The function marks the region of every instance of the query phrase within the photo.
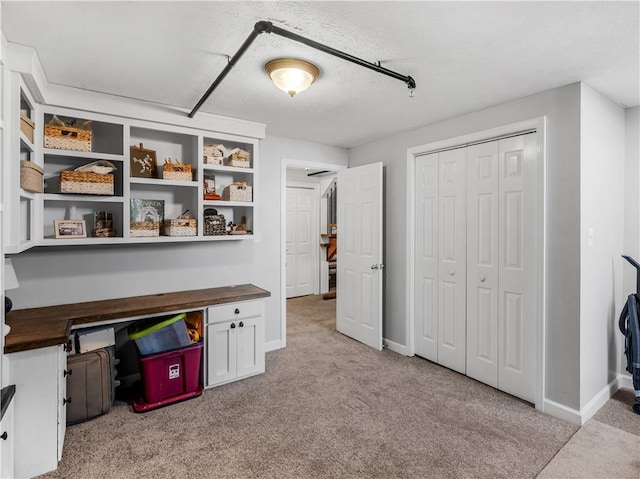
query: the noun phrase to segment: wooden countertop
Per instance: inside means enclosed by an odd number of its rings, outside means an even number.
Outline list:
[[[25,309],[11,311],[6,318],[6,322],[12,329],[5,338],[4,354],[66,343],[72,326],[153,314],[205,307],[218,304],[262,298],[270,296],[270,292],[249,284],[139,296]]]

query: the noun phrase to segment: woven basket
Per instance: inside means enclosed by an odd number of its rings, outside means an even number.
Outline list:
[[[204,236],[221,235],[226,235],[226,224],[225,220],[224,215],[208,215],[204,217]]]
[[[246,182],[237,182],[224,188],[222,196],[223,200],[229,201],[252,202],[252,187],[247,185]]]
[[[159,236],[160,228],[160,222],[130,222],[130,237],[152,237]]]
[[[228,157],[227,162],[228,166],[243,168],[250,168],[250,155],[247,151],[239,149],[234,149]]]
[[[195,219],[171,219],[164,221],[163,233],[167,236],[184,237],[197,235],[197,223]]]
[[[31,161],[21,160],[20,163],[20,186],[25,190],[37,193],[43,193],[43,175],[44,171],[43,168]]]
[[[89,172],[67,171],[61,171],[60,176],[60,193],[71,193],[97,195],[114,195],[114,176],[110,174],[101,174]]]
[[[192,165],[188,164],[180,164],[170,163],[172,164],[165,163],[163,166],[163,179],[167,180],[186,181],[192,181]]]
[[[21,112],[20,115],[20,128],[22,132],[30,141],[32,144],[34,141],[34,129],[35,125],[34,121],[25,114]]]
[[[45,132],[44,137],[44,147],[48,148],[69,150],[78,151],[91,151],[92,132],[88,130],[71,127],[47,124],[44,128]]]

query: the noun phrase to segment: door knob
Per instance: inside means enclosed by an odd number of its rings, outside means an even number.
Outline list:
[[[486,278],[484,275],[480,275],[480,279],[479,277],[480,282],[485,282]]]

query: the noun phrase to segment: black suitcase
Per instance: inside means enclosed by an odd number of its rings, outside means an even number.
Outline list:
[[[115,368],[117,361],[114,356],[114,347],[109,347],[81,354],[67,356],[67,398],[70,399],[66,406],[66,424],[71,425],[85,421],[109,412],[113,403],[115,387],[120,383],[115,380],[116,375]]]

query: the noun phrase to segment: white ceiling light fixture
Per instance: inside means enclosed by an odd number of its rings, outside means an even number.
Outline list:
[[[288,94],[293,97],[298,93],[307,89],[318,77],[320,72],[317,66],[309,62],[303,60],[290,58],[279,58],[267,62],[264,67],[265,71],[277,87]]]

